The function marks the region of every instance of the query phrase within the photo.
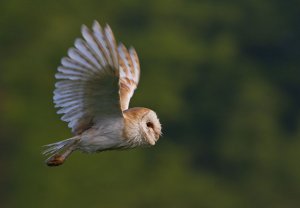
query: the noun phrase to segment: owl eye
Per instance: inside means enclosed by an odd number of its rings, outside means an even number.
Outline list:
[[[154,126],[152,122],[147,122],[146,124],[148,128],[152,128],[153,130]]]

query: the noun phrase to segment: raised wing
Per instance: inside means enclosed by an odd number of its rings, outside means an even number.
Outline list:
[[[56,113],[63,114],[62,120],[68,122],[68,125],[72,130],[74,134],[79,134],[90,127],[96,120],[114,116],[122,116],[122,111],[127,110],[129,105],[130,100],[138,84],[140,75],[140,69],[138,57],[133,47],[128,51],[121,43],[117,49],[115,38],[108,24],[103,30],[97,21],[95,21],[91,31],[86,26],[82,26],[82,31],[83,39],[76,39],[75,46],[68,51],[68,57],[63,58],[57,72],[56,77],[59,81],[55,84],[54,99],[55,106],[61,109]]]
[[[133,95],[135,90],[137,87],[139,81],[140,75],[140,66],[138,58],[136,51],[132,48],[129,49],[129,52],[123,44],[119,44],[118,49],[119,57],[120,83],[120,95],[121,107],[122,111],[127,110],[129,106],[130,100]]]
[[[64,114],[61,120],[68,122],[68,125],[72,130],[74,134],[79,134],[91,126],[96,119],[100,118],[104,118],[108,116],[122,116],[119,93],[119,68],[118,53],[113,33],[108,25],[103,30],[99,24],[95,21],[91,31],[86,26],[82,26],[82,34],[84,39],[76,39],[74,48],[69,49],[68,56],[62,59],[61,64],[56,75],[59,80],[56,84],[56,88],[54,92],[54,99],[55,107],[59,107],[58,114]]]

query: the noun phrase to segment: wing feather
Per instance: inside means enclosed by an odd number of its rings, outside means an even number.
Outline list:
[[[85,25],[83,26],[82,27],[82,34],[89,46],[91,50],[93,50],[96,54],[99,62],[102,66],[103,67],[108,65],[109,53],[108,55],[104,47],[102,46],[106,43],[101,43],[101,39],[103,42],[103,32],[101,26],[97,23],[93,23],[95,24],[93,25],[98,24],[98,27],[91,32]]]
[[[132,48],[128,51],[126,47],[125,47],[121,42],[118,47],[119,62],[120,76],[120,95],[121,107],[123,111],[128,109],[129,107],[130,100],[134,93],[135,89],[136,89],[139,82],[140,74],[140,67],[138,57],[134,49]]]
[[[83,39],[79,38],[75,40],[74,46],[68,50],[68,57],[63,58],[55,76],[58,80],[55,85],[54,98],[55,107],[59,108],[57,114],[63,114],[62,120],[68,122],[68,126],[72,129],[73,133],[78,134],[90,127],[91,123],[102,117],[113,116],[122,116],[122,112],[120,108],[118,77],[118,59],[116,45],[114,38],[109,26],[105,27],[104,32],[99,24],[96,21],[93,26],[93,31],[90,31],[84,24],[81,31]]]
[[[139,61],[135,50],[130,47],[129,52],[123,44],[117,45],[112,31],[107,24],[103,29],[98,22],[94,21],[91,31],[85,24],[81,28],[82,38],[77,38],[74,43],[74,46],[68,50],[68,57],[63,58],[55,76],[58,80],[55,85],[54,98],[55,107],[59,108],[57,114],[63,114],[61,119],[67,122],[74,134],[79,134],[88,128],[99,119],[115,116],[122,116],[122,111],[128,109],[130,100],[139,82],[140,70]]]
[[[116,42],[113,34],[111,28],[107,25],[106,24],[105,32],[105,36],[104,36],[106,40],[108,47],[108,49],[112,55],[110,60],[112,65],[117,69],[118,69],[118,58]],[[96,23],[95,23],[96,25],[98,24]]]

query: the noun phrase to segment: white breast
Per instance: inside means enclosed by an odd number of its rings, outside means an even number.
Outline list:
[[[123,137],[122,134],[123,134],[124,122],[122,117],[115,117],[117,118],[112,118],[104,119],[97,121],[95,125],[83,133],[80,141],[78,145],[78,149],[84,152],[90,153],[95,152],[103,151],[106,150],[126,148],[129,145]]]

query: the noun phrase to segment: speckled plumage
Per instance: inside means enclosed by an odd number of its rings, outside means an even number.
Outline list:
[[[81,31],[83,39],[75,39],[75,47],[68,49],[68,57],[63,58],[57,72],[56,77],[58,80],[55,85],[54,98],[55,107],[59,108],[57,114],[63,114],[62,120],[67,122],[75,137],[52,144],[46,145],[45,155],[52,154],[50,158],[46,160],[47,165],[52,166],[62,165],[65,160],[73,151],[78,150],[90,153],[108,150],[133,148],[139,146],[154,145],[161,135],[161,126],[159,121],[155,112],[146,108],[134,108],[128,109],[130,100],[138,84],[140,76],[140,67],[137,54],[133,48],[127,49],[121,42],[118,47],[113,34],[108,24],[103,30],[98,22],[95,21],[91,30],[83,24]]]

